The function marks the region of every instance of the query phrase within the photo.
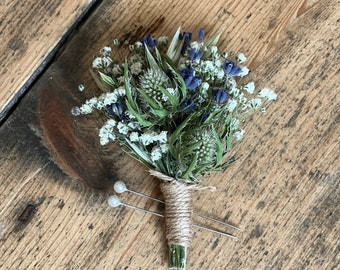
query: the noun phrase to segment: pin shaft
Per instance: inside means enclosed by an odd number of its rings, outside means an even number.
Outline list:
[[[215,222],[228,227],[236,230],[241,231],[241,229],[237,227],[227,223],[215,219],[201,214],[194,211],[193,210],[193,214],[201,218],[211,221]],[[156,201],[160,203],[164,204],[164,201],[158,199],[148,195],[138,192],[128,189],[125,190],[136,195],[140,196]]]
[[[213,233],[220,234],[220,235],[228,237],[233,239],[237,239],[237,237],[231,234],[226,233],[211,229],[200,225],[194,224],[192,224],[192,226],[198,228],[198,229],[202,229]],[[154,215],[160,217],[164,218],[165,216],[162,214],[152,211],[142,208],[128,204],[120,202],[120,205],[122,205],[133,209],[142,211],[146,213]]]

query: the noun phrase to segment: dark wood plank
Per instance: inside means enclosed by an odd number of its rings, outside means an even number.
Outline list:
[[[241,50],[248,55],[254,78],[260,87],[266,86],[277,90],[279,99],[269,107],[264,117],[255,116],[246,128],[247,132],[244,141],[234,150],[241,158],[223,174],[216,173],[206,178],[204,183],[216,186],[218,191],[212,194],[208,192],[195,194],[194,204],[197,211],[226,220],[243,228],[236,241],[197,230],[189,252],[188,269],[336,269],[339,256],[339,106],[339,57],[337,27],[338,17],[336,0],[320,1],[273,1],[269,3],[254,1],[218,1],[214,3],[151,1],[147,2],[105,1],[69,42],[53,65],[47,70],[12,116],[1,128],[1,175],[0,254],[0,268],[27,269],[57,268],[66,269],[167,269],[167,254],[163,221],[155,217],[125,209],[108,209],[106,202],[111,181],[123,179],[135,190],[159,196],[157,181],[148,175],[144,168],[122,153],[117,146],[99,147],[95,129],[100,123],[94,118],[70,116],[70,111],[73,106],[95,93],[95,86],[88,72],[92,57],[102,47],[109,44],[114,37],[135,39],[150,32],[155,35],[172,34],[180,24],[195,32],[202,26],[212,35],[223,27],[224,31],[221,42],[226,50]],[[28,223],[23,226],[18,219],[29,202],[34,202],[46,196]],[[122,199],[129,203],[154,209],[157,205],[130,195],[123,195]],[[107,190],[99,192],[73,179],[93,184]],[[87,90],[84,94],[76,91],[79,83],[84,84]]]
[[[1,37],[0,50],[0,60],[1,64],[0,81],[0,123],[4,119],[10,110],[33,81],[41,72],[53,55],[53,51],[56,46],[75,23],[95,1],[89,1],[85,0],[77,1],[64,0],[58,1],[35,0],[21,1],[15,0],[7,1],[5,0],[0,2],[0,33]]]

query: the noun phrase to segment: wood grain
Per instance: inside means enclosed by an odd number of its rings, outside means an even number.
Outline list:
[[[64,35],[76,21],[91,5],[91,0],[74,1],[66,0],[61,1],[35,0],[22,1],[18,0],[12,1],[4,0],[0,2],[0,33],[1,37],[0,50],[0,61],[1,65],[0,78],[0,121],[4,118],[8,112],[16,103],[32,81],[36,78],[46,65],[53,55],[53,50],[62,39]]]
[[[156,180],[149,176],[143,167],[122,153],[117,146],[99,147],[96,129],[101,121],[90,117],[72,117],[69,112],[74,105],[95,94],[95,86],[88,71],[92,56],[115,37],[135,40],[149,32],[156,36],[173,33],[179,25],[194,32],[203,26],[211,36],[224,28],[221,44],[223,49],[243,52],[247,55],[257,86],[275,89],[279,98],[267,108],[267,114],[263,116],[255,115],[247,125],[245,140],[231,152],[241,158],[224,173],[212,173],[203,183],[216,186],[218,191],[214,193],[202,192],[195,194],[194,203],[196,211],[222,219],[243,228],[236,241],[201,231],[194,231],[194,238],[189,251],[188,269],[337,269],[339,262],[339,213],[338,206],[340,202],[339,135],[339,16],[337,1],[217,1],[213,3],[190,1],[104,1],[68,42],[60,55],[29,92],[20,105],[0,129],[0,164],[1,169],[0,194],[0,269],[167,269],[167,250],[162,219],[124,208],[110,210],[106,204],[107,197],[112,191],[97,191],[74,179],[105,188],[118,179],[126,181],[130,188],[159,197],[160,193]],[[18,219],[28,204],[44,197],[28,224],[23,224]],[[162,211],[159,206],[135,196],[123,194],[120,199],[131,204]],[[85,93],[77,92],[77,86],[81,83],[86,86]]]

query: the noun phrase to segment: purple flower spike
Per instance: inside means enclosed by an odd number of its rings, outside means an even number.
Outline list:
[[[218,89],[214,94],[215,96],[215,100],[217,104],[221,104],[225,103],[228,99],[229,94],[226,90],[222,89]]]
[[[108,106],[107,108],[110,114],[115,115],[119,117],[122,117],[123,111],[123,107],[122,103],[118,102],[119,103],[114,103]]]
[[[189,56],[191,61],[198,61],[202,58],[203,54],[203,51],[197,51],[197,49],[196,48],[192,48],[190,51]]]
[[[231,76],[238,76],[241,72],[242,69],[235,64],[234,62],[227,59],[226,59],[224,63],[224,66],[223,66],[225,73]]]
[[[202,27],[199,31],[198,35],[198,39],[199,41],[203,41],[204,35],[204,30]]]
[[[196,109],[197,107],[197,105],[189,99],[187,99],[183,101],[180,105],[180,109],[182,110],[186,113],[188,113]]]
[[[180,40],[183,40],[183,46],[181,50],[181,54],[184,55],[191,41],[192,37],[192,33],[190,32],[183,32],[183,34],[180,34],[179,37]]]
[[[157,44],[157,40],[153,39],[149,33],[146,37],[141,40],[141,42],[145,45],[146,45],[150,48],[152,48],[156,46]]]
[[[201,78],[197,76],[194,76],[194,70],[191,68],[186,68],[181,71],[181,75],[183,78],[185,82],[186,87],[188,90],[192,90],[199,86],[201,82]]]

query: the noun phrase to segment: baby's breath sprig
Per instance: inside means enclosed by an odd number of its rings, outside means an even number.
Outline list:
[[[240,141],[245,133],[242,126],[247,116],[255,110],[265,112],[264,103],[276,99],[276,93],[266,88],[256,92],[255,82],[245,80],[250,70],[242,64],[247,60],[244,54],[220,53],[217,46],[220,34],[205,42],[203,28],[199,31],[197,40],[192,40],[192,32],[181,32],[180,27],[170,41],[165,37],[154,39],[150,34],[131,46],[114,39],[114,47],[119,50],[125,44],[131,53],[123,63],[113,59],[112,52],[113,48],[105,47],[100,51],[100,55],[93,60],[91,72],[102,94],[87,100],[79,107],[75,107],[72,111],[73,115],[90,114],[96,110],[105,112],[107,119],[104,125],[99,128],[100,144],[105,145],[113,141],[118,142],[126,152],[149,168],[165,175],[180,183],[193,184],[200,182],[206,173],[217,170],[225,170],[236,158],[227,156],[235,142]],[[171,245],[170,261],[175,269],[185,269],[186,254],[186,248],[176,243]]]

